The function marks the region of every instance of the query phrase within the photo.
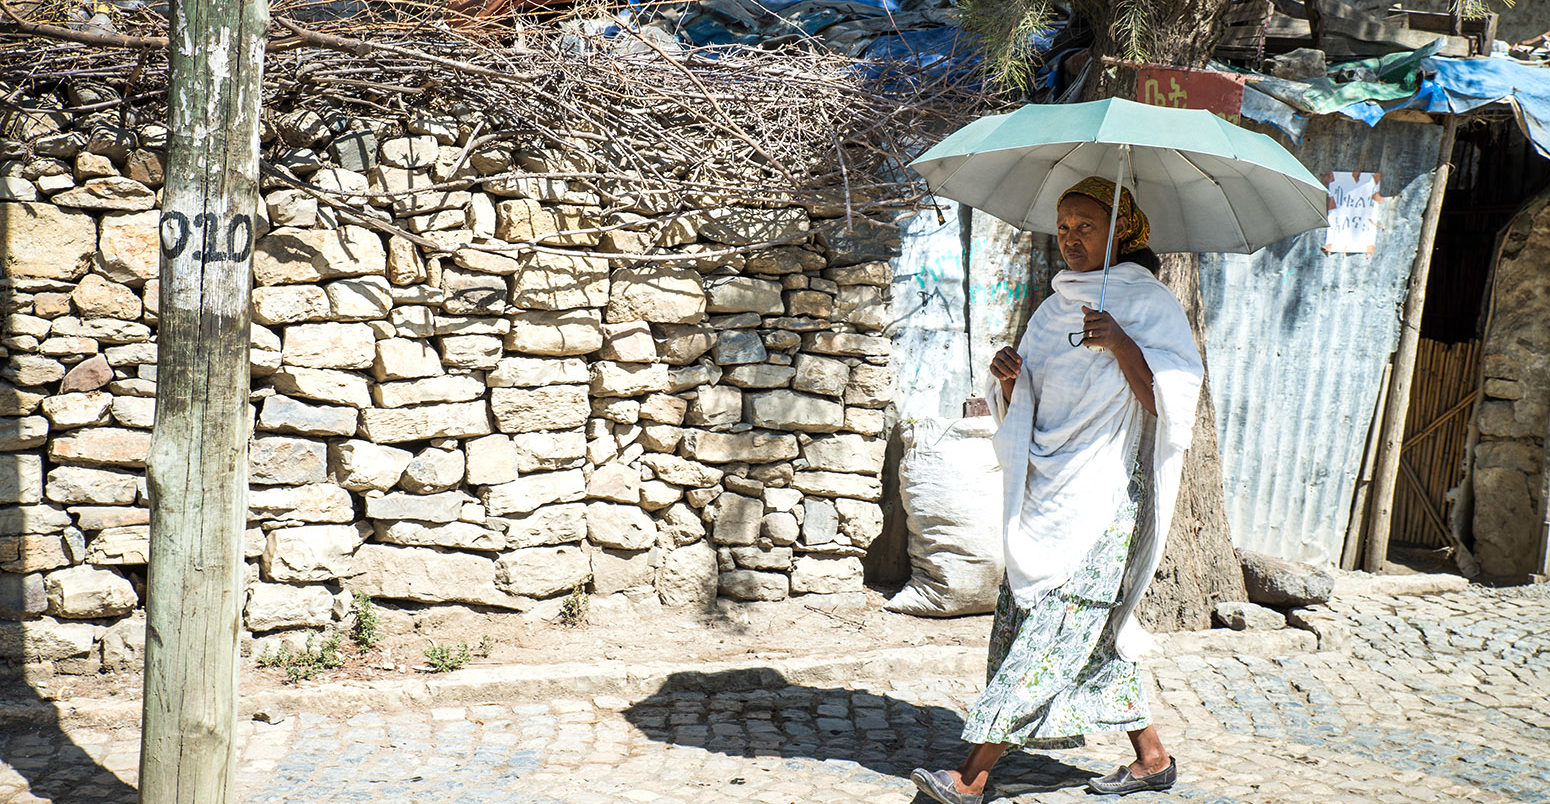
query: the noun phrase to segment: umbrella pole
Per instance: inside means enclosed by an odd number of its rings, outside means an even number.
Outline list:
[[[1103,312],[1107,279],[1113,256],[1114,240],[1123,182],[1130,157],[1131,146],[1127,144],[1121,146],[1121,155],[1115,191],[1112,198],[1109,230],[1105,248],[1105,255],[1098,307],[1099,312]]]

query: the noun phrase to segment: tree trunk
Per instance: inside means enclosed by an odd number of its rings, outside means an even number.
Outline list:
[[[1202,387],[1190,451],[1186,452],[1179,496],[1162,561],[1138,613],[1147,628],[1163,631],[1209,628],[1213,608],[1218,601],[1247,599],[1241,569],[1234,553],[1225,513],[1220,455],[1217,446],[1215,413],[1208,380]],[[1183,67],[1202,67],[1222,35],[1222,15],[1229,0],[1174,0],[1164,3],[1139,3],[1148,16],[1143,45],[1150,62]],[[1185,307],[1198,346],[1204,355],[1203,322],[1199,290],[1198,259],[1194,255],[1165,255],[1161,277]],[[1087,0],[1075,6],[1091,23],[1096,36],[1092,57],[1117,56],[1125,50],[1114,20],[1117,4]],[[1099,70],[1100,79],[1086,89],[1085,98],[1134,97],[1135,73],[1128,69]]]
[[[246,525],[251,256],[256,233],[258,134],[267,4],[258,0],[175,2],[171,8],[168,169],[159,231],[161,248],[156,420],[147,470],[151,517],[140,785],[141,802],[233,802],[243,532]]]
[[[1223,14],[1231,0],[1131,0],[1130,4],[1140,9],[1142,24],[1140,43],[1147,62],[1182,67],[1204,67],[1224,32]],[[1074,5],[1075,10],[1089,21],[1095,37],[1092,52],[1094,58],[1110,57],[1123,58],[1128,38],[1117,25],[1118,4],[1107,0],[1079,0]],[[1118,96],[1133,98],[1133,72],[1123,70],[1112,72],[1105,70],[1096,90],[1089,88],[1088,99]]]
[[[1211,612],[1217,602],[1246,600],[1241,568],[1234,552],[1225,515],[1224,495],[1214,410],[1207,373],[1201,392],[1191,446],[1185,457],[1179,495],[1163,558],[1138,612],[1144,626],[1157,631],[1194,630],[1211,627]],[[1199,290],[1199,260],[1197,255],[1165,255],[1159,278],[1182,300],[1198,347],[1204,355],[1203,310]]]

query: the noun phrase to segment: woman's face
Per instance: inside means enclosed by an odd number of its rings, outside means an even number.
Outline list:
[[[1093,199],[1083,195],[1073,194],[1060,201],[1057,208],[1057,237],[1061,253],[1069,269],[1079,273],[1102,269],[1105,253],[1105,242],[1109,229],[1109,209]],[[1122,217],[1116,232],[1125,230],[1127,220]]]

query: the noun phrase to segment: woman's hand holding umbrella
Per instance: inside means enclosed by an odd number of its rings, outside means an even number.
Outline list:
[[[1115,352],[1135,348],[1135,344],[1122,327],[1107,311],[1095,310],[1084,305],[1080,308],[1084,314],[1084,320],[1080,343],[1091,348],[1108,350]]]
[[[1156,410],[1152,371],[1139,347],[1116,320],[1108,312],[1096,310],[1083,305],[1084,320],[1081,345],[1108,350],[1113,354],[1132,391],[1145,409],[1155,416]]]

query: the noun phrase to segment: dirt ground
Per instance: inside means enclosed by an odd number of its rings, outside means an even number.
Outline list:
[[[584,622],[573,626],[560,622],[558,600],[525,613],[452,606],[405,608],[375,605],[381,642],[362,652],[348,637],[340,641],[346,664],[297,683],[307,685],[348,679],[375,680],[416,676],[431,672],[424,652],[430,647],[467,645],[471,656],[467,666],[571,663],[599,659],[685,664],[847,654],[918,645],[985,645],[988,639],[990,615],[935,619],[891,613],[881,609],[888,596],[883,591],[867,589],[864,607],[837,607],[838,600],[812,596],[762,603],[719,602],[709,609],[665,608],[650,598],[634,602],[622,595],[591,599]],[[91,676],[58,675],[28,680],[36,695],[48,700],[109,699],[121,701],[139,700],[142,680],[137,672]],[[284,688],[288,683],[284,669],[258,667],[257,656],[274,647],[268,640],[245,644],[240,687],[244,694]]]
[[[653,595],[634,602],[624,595],[590,598],[583,622],[573,625],[561,622],[561,599],[546,601],[529,613],[458,606],[375,605],[381,642],[363,651],[346,636],[339,641],[344,664],[297,683],[303,686],[342,680],[379,680],[416,677],[432,672],[425,651],[441,645],[455,653],[460,642],[469,646],[468,667],[499,665],[538,665],[606,660],[687,665],[807,656],[853,655],[879,649],[926,645],[987,645],[990,614],[940,619],[894,614],[881,608],[894,590],[867,588],[863,604],[824,596],[805,596],[775,602],[739,603],[722,600],[705,609],[662,607]],[[53,701],[88,699],[137,702],[143,685],[139,673],[40,676],[29,672],[25,683],[0,684],[0,703],[43,699]],[[278,646],[278,636],[243,643],[241,687],[243,694],[281,689],[291,684],[284,669],[259,667],[258,657]],[[1441,551],[1394,550],[1390,573],[1453,572],[1451,559]],[[298,648],[303,645],[307,631],[285,632]]]
[[[394,672],[413,671],[424,663],[423,650],[432,646],[465,643],[475,650],[484,641],[489,655],[475,657],[471,664],[543,664],[598,659],[655,662],[696,663],[860,652],[922,644],[984,644],[988,639],[989,615],[932,620],[883,611],[886,595],[869,589],[864,607],[837,607],[830,601],[799,597],[776,602],[740,603],[721,601],[709,609],[664,608],[651,597],[634,603],[622,595],[591,599],[582,625],[564,625],[552,604],[524,614],[470,610],[462,607],[442,607],[408,615],[379,608],[380,629],[389,635],[378,647],[377,667],[394,666]]]

